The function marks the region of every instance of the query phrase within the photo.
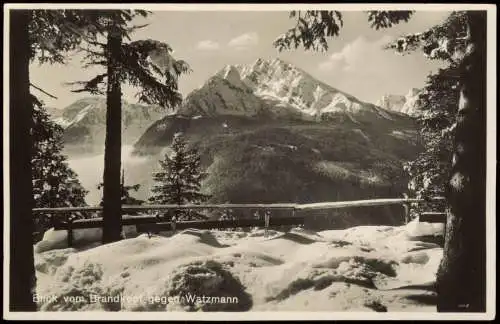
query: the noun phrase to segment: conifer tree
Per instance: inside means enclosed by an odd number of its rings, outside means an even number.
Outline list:
[[[81,206],[86,206],[85,197],[87,193],[79,181],[76,173],[67,165],[67,157],[62,154],[63,144],[63,128],[52,121],[42,103],[33,97],[34,100],[32,138],[33,136],[32,163],[32,179],[34,204],[36,208],[72,207]],[[42,215],[34,215],[39,217],[35,217],[35,232],[44,231],[51,224],[51,220]],[[84,215],[76,215],[81,217]]]
[[[450,171],[447,176],[446,193],[448,207],[444,252],[437,276],[438,312],[485,312],[486,308],[486,107],[486,58],[487,12],[483,10],[469,10],[471,11],[452,12],[445,21],[425,31],[400,38],[389,47],[402,53],[420,50],[430,59],[441,59],[457,66],[457,74],[459,99],[456,103],[453,124],[452,157]],[[342,14],[337,11],[292,11],[289,16],[296,19],[296,25],[276,40],[273,44],[280,50],[303,47],[307,50],[328,50],[327,38],[337,36],[343,24]],[[368,11],[368,20],[375,29],[388,28],[402,21],[408,21],[414,12],[404,11]]]
[[[134,15],[130,10],[35,10],[9,9],[9,52],[10,130],[10,210],[10,283],[9,306],[12,311],[36,311],[36,306],[33,300],[33,291],[36,281],[32,240],[34,226],[32,211],[34,206],[31,164],[32,155],[31,150],[31,132],[33,117],[33,108],[31,104],[30,87],[36,87],[30,82],[29,63],[35,60],[41,63],[65,63],[67,53],[77,49],[84,39],[88,44],[97,44],[97,35],[106,35],[111,27],[116,34],[127,36],[133,29],[126,24],[133,19]],[[156,49],[158,54],[158,48],[147,41],[132,47],[127,53],[133,55],[124,57],[133,65],[145,67],[144,61],[149,55],[142,55]],[[144,78],[153,84],[157,84],[155,78],[143,69],[132,81],[139,85]],[[175,90],[168,86],[163,88],[168,96],[160,95],[168,102],[172,97],[177,98]],[[185,71],[183,62],[166,61],[170,67],[174,67],[175,71]],[[100,75],[85,86],[88,90],[95,86],[107,75]],[[110,239],[110,228],[115,228],[112,217],[105,227],[105,232]],[[111,189],[119,188],[119,174],[118,177],[111,177],[115,185]],[[155,103],[158,99],[153,91],[141,97],[152,97]],[[134,12],[145,17],[146,11],[138,10]],[[159,53],[156,58],[162,59],[166,56]],[[177,75],[169,74],[171,80],[175,80]],[[117,201],[112,199],[112,207],[117,205]],[[159,68],[157,72],[164,75],[163,71]],[[114,102],[120,97],[115,95]]]
[[[35,10],[9,9],[9,68],[10,74],[9,78],[10,104],[9,110],[10,122],[10,234],[10,251],[9,260],[10,278],[9,307],[11,311],[36,311],[36,306],[33,300],[33,291],[36,281],[32,240],[34,225],[32,210],[34,206],[31,162],[32,158],[31,148],[32,144],[31,130],[33,126],[33,107],[30,94],[30,87],[36,87],[30,82],[29,69],[30,62],[36,60],[42,63],[64,63],[66,53],[75,49],[86,36],[100,32],[94,23],[97,16],[93,10]]]
[[[105,72],[96,76],[90,80],[72,84],[79,84],[83,87],[72,91],[77,92],[88,92],[92,94],[106,95],[107,102],[103,184],[103,233],[102,242],[107,244],[121,239],[121,190],[120,181],[121,159],[121,150],[122,84],[127,83],[138,90],[137,97],[139,101],[148,104],[156,104],[166,108],[172,108],[181,103],[182,97],[178,90],[178,77],[183,73],[188,73],[190,69],[186,62],[174,59],[171,54],[173,50],[168,44],[150,39],[126,42],[130,39],[131,32],[143,26],[133,26],[132,21],[137,17],[147,17],[150,13],[142,10],[99,10],[94,14],[98,16],[95,22],[97,28],[106,39],[103,43],[97,36],[86,42],[88,48],[82,48],[86,53],[84,60],[86,66],[100,66],[105,68]]]
[[[436,96],[445,100],[452,93],[455,106],[452,112],[452,121],[444,130],[444,134],[451,135],[451,155],[446,181],[445,190],[448,206],[444,251],[437,275],[438,311],[447,312],[484,312],[486,308],[486,150],[486,56],[487,15],[484,10],[452,12],[442,24],[437,25],[422,33],[412,34],[400,38],[391,46],[402,53],[420,50],[430,59],[445,60],[452,67],[447,76],[437,82],[441,88],[435,88]],[[449,108],[440,107],[443,112]]]
[[[405,164],[404,168],[409,176],[409,183],[408,188],[412,197],[420,199],[426,199],[434,197],[442,197],[446,195],[446,184],[451,167],[452,153],[452,146],[454,131],[455,112],[459,97],[458,78],[458,69],[454,64],[436,72],[428,77],[427,83],[423,90],[418,97],[418,111],[417,120],[419,127],[419,135],[424,148],[423,152],[419,153],[416,159]],[[426,203],[416,203],[411,205],[410,214],[412,218],[424,211],[432,211],[441,212],[446,209],[446,201],[430,201]]]
[[[187,147],[187,144],[181,133],[176,133],[174,137],[172,144],[173,155],[166,153],[163,160],[158,161],[161,167],[161,171],[154,173],[153,178],[156,183],[152,189],[152,195],[149,199],[150,202],[158,204],[174,204],[178,205],[189,204],[197,204],[205,201],[210,197],[200,192],[201,186],[201,182],[206,175],[201,169],[201,158],[196,149]],[[201,214],[178,211],[176,214],[176,219],[191,219],[192,217],[201,216]]]

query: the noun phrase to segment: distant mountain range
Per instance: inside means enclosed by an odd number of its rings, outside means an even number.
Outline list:
[[[105,135],[106,111],[106,99],[103,97],[87,97],[78,100],[64,109],[59,109],[49,108],[48,111],[52,118],[65,129],[64,134],[65,147],[67,151],[73,151],[77,153],[88,151],[92,152],[96,150],[101,152],[104,145]],[[135,104],[131,104],[123,101],[122,106],[122,141],[124,145],[134,143],[153,122],[165,116],[167,112],[159,107]]]
[[[421,89],[413,88],[405,95],[385,95],[377,101],[376,105],[388,110],[402,113],[413,116],[417,116],[420,112],[418,105],[418,98],[421,92]]]
[[[191,146],[198,149],[202,157],[202,164],[209,175],[203,184],[203,191],[212,196],[211,202],[252,203],[295,202],[299,203],[377,198],[402,196],[407,186],[407,179],[402,168],[404,162],[415,158],[420,150],[415,119],[409,115],[409,96],[404,102],[393,97],[383,98],[378,105],[364,102],[316,79],[306,72],[279,59],[269,61],[260,59],[249,65],[228,65],[211,77],[199,88],[190,93],[175,113],[170,114],[154,107],[124,104],[124,144],[134,143],[134,154],[140,157],[141,164],[128,168],[125,160],[127,183],[142,185],[136,197],[146,199],[152,184],[152,172],[158,169],[158,162],[168,150],[175,133],[182,132]],[[105,102],[104,98],[85,98],[64,109],[58,121],[66,127],[65,143],[77,149],[80,144],[102,145],[104,140]],[[334,215],[314,222],[319,227],[368,224],[394,224],[402,221],[402,207],[388,207],[322,212],[309,216]],[[96,182],[103,178],[98,174]]]

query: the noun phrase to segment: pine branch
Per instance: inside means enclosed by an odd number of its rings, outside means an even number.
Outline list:
[[[390,28],[399,23],[403,21],[406,22],[409,20],[414,13],[414,11],[368,11],[368,21],[371,22],[371,27],[377,30],[381,29]]]
[[[128,76],[128,81],[134,86],[142,86],[143,89],[136,94],[139,100],[147,104],[157,104],[166,107],[174,107],[182,102],[182,96],[177,90],[177,86],[168,85],[161,83],[157,79],[142,68],[136,69],[124,69]]]
[[[82,89],[72,90],[71,92],[79,93],[80,92],[89,92],[93,94],[102,94],[103,92],[98,87],[100,83],[102,83],[107,76],[107,73],[102,73],[104,74],[100,74],[88,81],[84,81],[68,82],[64,84],[69,85],[84,85]]]
[[[290,13],[290,18],[297,17],[295,26],[279,37],[272,43],[280,52],[286,49],[297,48],[302,44],[305,49],[321,50],[325,51],[328,50],[328,45],[325,38],[329,37],[338,36],[340,29],[343,25],[342,13],[335,11],[306,11],[303,13],[300,11],[294,11]]]
[[[135,30],[144,28],[150,25],[151,24],[144,24],[142,25],[134,25],[128,28],[127,27],[127,32],[130,33],[134,32]]]
[[[105,57],[105,54],[102,52],[100,52],[88,49],[89,48],[80,47],[77,49],[81,52],[85,52],[89,54],[89,55],[93,55],[101,57]],[[87,55],[86,57],[88,57]]]
[[[66,21],[66,22],[63,26],[68,29],[71,33],[79,35],[82,39],[86,40],[88,43],[105,47],[107,45],[96,41],[92,38],[83,33],[79,30],[79,27],[74,24],[70,21]],[[96,31],[103,33],[105,31],[101,29]],[[97,29],[97,24],[92,26]]]
[[[41,92],[54,99],[59,99],[53,95],[52,95],[44,90],[37,86],[32,83],[30,83],[30,86]]]
[[[168,44],[153,40],[148,39],[132,42],[123,46],[122,65],[124,74],[123,79],[128,82],[133,86],[142,88],[136,95],[140,101],[149,104],[157,104],[166,107],[174,107],[182,101],[182,97],[178,91],[177,79],[180,74],[189,72],[189,67],[186,62],[181,60],[177,61],[170,56],[172,49]],[[157,74],[161,78],[165,78],[165,82],[160,82],[154,74]]]

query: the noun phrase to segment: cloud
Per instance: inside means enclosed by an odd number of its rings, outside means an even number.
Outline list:
[[[345,45],[340,51],[332,53],[329,58],[318,65],[318,69],[325,71],[339,70],[345,72],[361,72],[366,73],[379,71],[389,64],[391,64],[391,57],[393,58],[394,53],[383,49],[383,46],[389,43],[392,39],[391,37],[386,35],[378,40],[370,41],[361,36],[352,42]]]
[[[232,39],[228,42],[228,46],[237,49],[245,49],[249,47],[255,46],[258,44],[259,40],[258,34],[254,32],[250,32],[241,35]]]
[[[211,40],[205,40],[198,42],[198,43],[196,47],[201,50],[206,50],[208,51],[217,50],[220,48],[219,43],[216,42]]]

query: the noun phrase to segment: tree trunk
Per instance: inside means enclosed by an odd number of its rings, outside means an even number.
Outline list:
[[[104,169],[103,210],[103,236],[102,240],[104,244],[120,240],[121,238],[121,186],[120,181],[121,159],[121,95],[120,68],[118,63],[118,59],[121,54],[122,35],[118,32],[110,31],[107,38],[108,58],[108,68],[106,130],[104,162]]]
[[[485,312],[486,296],[486,140],[486,12],[468,12],[468,37],[469,45],[462,65],[461,90],[457,118],[451,175],[448,185],[448,197],[449,207],[445,240],[444,253],[437,275],[438,311],[443,312]]]
[[[34,222],[32,212],[34,204],[32,189],[31,151],[32,143],[30,132],[32,125],[33,110],[29,86],[30,82],[29,76],[30,47],[28,26],[30,21],[31,12],[27,10],[11,10],[10,15],[10,109],[10,182],[10,265],[9,269],[10,275],[10,293],[9,302],[11,311],[36,311],[36,305],[33,299],[33,292],[36,282],[34,266],[33,241]]]

